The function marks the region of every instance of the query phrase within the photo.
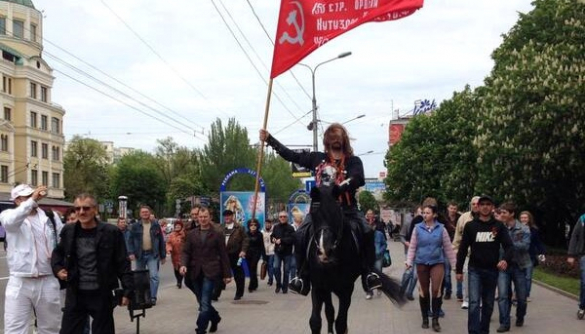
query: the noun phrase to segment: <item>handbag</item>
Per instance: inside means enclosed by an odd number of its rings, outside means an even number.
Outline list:
[[[265,261],[263,261],[261,265],[260,272],[260,279],[263,280],[266,278],[267,272],[267,262]]]
[[[384,253],[383,257],[383,261],[382,265],[384,268],[387,267],[391,266],[392,262],[389,250],[385,250]]]

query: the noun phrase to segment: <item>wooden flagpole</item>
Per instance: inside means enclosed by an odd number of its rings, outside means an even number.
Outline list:
[[[264,154],[264,141],[260,141],[260,142],[256,172],[255,188],[253,200],[254,201],[252,215],[252,219],[255,219],[257,203],[258,201],[259,186],[259,182],[261,175],[261,171]],[[266,102],[265,111],[262,129],[266,131],[269,112],[271,97],[273,82],[273,78],[271,78],[268,85],[268,90]]]

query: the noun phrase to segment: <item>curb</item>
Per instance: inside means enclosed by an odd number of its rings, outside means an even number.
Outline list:
[[[560,289],[552,286],[540,281],[536,280],[533,279],[533,283],[534,283],[549,290],[553,291],[559,294],[577,301],[580,300],[578,296]]]

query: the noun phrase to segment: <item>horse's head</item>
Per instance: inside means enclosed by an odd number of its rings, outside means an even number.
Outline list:
[[[328,186],[322,185],[311,190],[311,196],[312,200],[310,210],[313,223],[315,248],[317,261],[322,264],[330,264],[336,262],[336,250],[340,242],[343,235],[343,220],[344,216],[341,208],[337,200],[339,193],[337,186]]]

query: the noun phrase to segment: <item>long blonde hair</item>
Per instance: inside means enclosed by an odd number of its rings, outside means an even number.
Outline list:
[[[533,215],[528,211],[521,211],[518,217],[519,218],[523,215],[527,215],[529,219],[528,220],[527,226],[530,228],[538,229],[537,225],[535,224]]]

